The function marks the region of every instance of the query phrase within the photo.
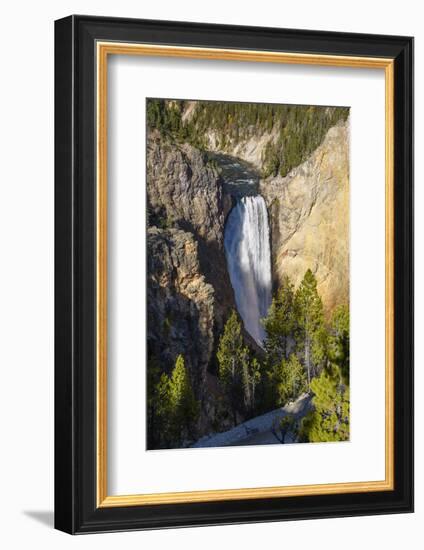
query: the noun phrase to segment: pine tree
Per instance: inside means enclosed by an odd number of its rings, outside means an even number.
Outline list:
[[[310,387],[312,376],[317,374],[320,366],[324,365],[325,359],[326,337],[326,332],[324,324],[323,307],[322,302],[317,290],[317,282],[315,277],[309,268],[306,272],[302,281],[296,292],[295,299],[295,303],[297,323],[297,344],[303,360],[303,363],[307,373],[308,386]]]
[[[160,372],[159,364],[155,357],[149,359],[147,370],[147,419],[148,427],[147,431],[148,439],[148,448],[153,449],[173,446],[173,438],[171,432],[170,382],[169,377],[164,373]]]
[[[148,386],[147,401],[148,423],[148,448],[171,448],[180,445],[185,438],[190,438],[199,413],[199,403],[195,400],[188,371],[185,366],[183,355],[178,355],[174,369],[169,377],[165,372],[160,373],[158,362],[153,358],[149,360],[148,369]]]
[[[349,384],[349,367],[350,345],[349,328],[350,324],[349,315],[349,308],[345,304],[337,307],[334,311],[331,322],[328,349],[329,358],[331,362],[336,364],[340,369],[342,380],[345,384]]]
[[[262,176],[265,178],[269,176],[275,176],[278,174],[279,166],[279,156],[277,148],[270,140],[266,145],[263,152],[262,159],[262,163],[263,167],[262,172]]]
[[[253,357],[249,349],[244,343],[241,324],[236,313],[233,309],[225,325],[223,333],[220,338],[217,354],[219,367],[218,371],[219,379],[232,411],[233,421],[235,426],[237,422],[237,411],[247,415],[252,414],[255,409],[256,403],[256,389],[261,379],[261,365],[259,361]]]
[[[157,438],[159,442],[159,446],[162,447],[168,448],[173,446],[175,442],[172,426],[172,413],[170,397],[170,380],[166,373],[162,373],[156,387],[156,397],[155,404],[157,423],[156,430],[157,428]]]
[[[274,392],[274,406],[280,407],[285,405],[290,401],[295,399],[307,389],[306,379],[304,370],[299,360],[295,354],[291,354],[288,360],[284,359],[278,364],[273,367],[271,371],[271,382]]]
[[[254,413],[256,405],[256,389],[261,379],[261,366],[259,361],[255,358],[251,358],[248,347],[244,347],[242,357],[242,380],[243,394],[244,414],[251,415]]]
[[[148,447],[150,450],[160,446],[161,434],[163,431],[162,422],[162,418],[158,409],[159,401],[158,390],[160,378],[160,371],[158,362],[155,357],[149,357],[147,365],[147,425]]]
[[[262,366],[260,362],[255,358],[253,358],[250,363],[250,382],[251,386],[252,404],[252,409],[256,409],[256,398],[257,400],[256,388],[260,385],[262,377]]]
[[[242,369],[241,373],[241,377],[243,392],[243,407],[245,411],[249,411],[252,407],[252,394],[251,390],[250,367],[250,362],[249,358],[248,349],[244,346],[243,351],[241,358],[241,365]]]
[[[225,325],[223,333],[220,338],[217,354],[219,366],[218,372],[220,381],[231,406],[234,425],[237,423],[237,410],[240,406],[240,402],[242,398],[241,391],[242,387],[241,382],[241,375],[243,369],[244,344],[241,329],[241,324],[238,319],[237,314],[234,309]]]
[[[312,401],[314,410],[308,413],[302,421],[300,433],[300,437],[302,441],[319,442],[344,441],[349,439],[349,413],[350,406],[349,387],[340,383],[340,374],[338,366],[334,366],[331,370],[325,369],[322,371],[319,377],[313,379],[311,383],[311,389],[314,394]]]
[[[146,111],[147,123],[150,128],[156,128],[160,130],[163,124],[163,114],[164,104],[163,100],[151,99],[147,99]]]
[[[193,424],[197,419],[199,411],[199,405],[194,396],[190,380],[189,374],[185,366],[184,357],[180,355],[176,358],[176,363],[169,381],[169,404],[171,420],[171,430],[176,440],[180,440],[191,435]]]
[[[296,322],[294,292],[294,288],[288,276],[284,275],[281,285],[272,301],[267,317],[263,320],[263,324],[266,334],[266,339],[264,345],[267,356],[267,363],[272,364],[278,363],[283,359],[287,359],[293,339],[293,334]]]

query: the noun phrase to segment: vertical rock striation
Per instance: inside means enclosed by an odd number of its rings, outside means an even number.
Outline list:
[[[274,280],[278,284],[286,273],[297,286],[309,267],[317,277],[318,287],[327,314],[331,313],[335,305],[348,302],[349,298],[349,132],[348,121],[330,129],[321,145],[313,153],[308,160],[293,170],[285,177],[268,178],[260,182],[260,191],[266,201],[270,213],[272,240],[273,274]]]
[[[147,292],[148,314],[148,339],[149,353],[160,359],[161,365],[171,368],[179,354],[183,354],[190,372],[196,396],[201,399],[208,365],[211,358],[214,341],[214,312],[215,294],[213,286],[206,282],[200,268],[198,253],[198,244],[192,234],[175,228],[164,230],[153,227],[148,229],[147,238],[148,251],[147,264],[148,279]]]
[[[149,222],[147,247],[148,263],[148,338],[149,352],[160,359],[163,369],[170,371],[178,354],[183,353],[191,373],[197,396],[201,398],[207,369],[214,360],[213,351],[230,309],[234,306],[234,297],[226,266],[224,247],[224,227],[225,215],[231,207],[231,197],[224,194],[222,181],[217,171],[202,152],[188,144],[177,144],[168,140],[157,132],[151,132],[147,146],[147,195]]]

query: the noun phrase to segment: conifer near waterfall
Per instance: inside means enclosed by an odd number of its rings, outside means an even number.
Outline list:
[[[296,324],[295,301],[294,287],[287,275],[285,275],[281,285],[275,294],[268,312],[268,316],[263,319],[263,325],[266,332],[265,348],[268,360],[274,363],[287,359],[293,345],[293,335]]]
[[[217,357],[219,365],[219,379],[225,394],[230,404],[232,412],[234,425],[237,425],[237,414],[248,414],[254,411],[256,398],[256,390],[261,378],[260,365],[257,359],[253,357],[250,349],[245,345],[242,333],[242,328],[236,312],[233,310],[225,326],[224,331],[220,339],[217,353]]]
[[[347,306],[340,306],[336,308],[329,323],[325,323],[322,304],[315,277],[309,268],[296,290],[288,277],[284,278],[283,285],[276,291],[267,317],[262,320],[266,334],[263,359],[258,359],[245,343],[242,324],[236,312],[232,311],[220,339],[217,353],[220,383],[228,400],[231,404],[234,426],[238,417],[247,417],[285,406],[309,393],[311,404],[310,411],[302,421],[292,417],[274,430],[277,438],[284,442],[289,432],[293,439],[304,441],[324,441],[343,440],[349,438],[349,315]]]
[[[349,410],[350,408],[349,387],[340,382],[340,374],[338,366],[331,369],[327,369],[322,372],[319,377],[313,379],[311,383],[311,389],[314,396],[312,402],[315,409],[303,418],[300,433],[300,439],[304,441],[315,442],[345,441],[349,439]]]
[[[148,448],[167,447],[177,444],[182,440],[191,438],[193,428],[199,413],[199,404],[195,399],[188,371],[185,366],[184,357],[180,354],[176,360],[174,369],[169,377],[165,372],[158,376],[157,366],[150,365],[148,384],[154,386],[149,389],[148,411],[149,439]]]
[[[317,282],[315,277],[309,268],[305,274],[302,281],[297,290],[295,297],[295,314],[297,323],[296,330],[296,341],[306,369],[308,386],[310,386],[312,377],[318,373],[325,360],[326,331],[324,325],[323,305],[317,290]]]

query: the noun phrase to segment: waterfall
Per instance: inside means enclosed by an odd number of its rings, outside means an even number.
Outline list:
[[[271,265],[270,240],[267,211],[265,201],[261,195],[247,196],[240,199],[230,213],[226,224],[224,242],[228,269],[232,286],[234,290],[237,308],[246,329],[259,345],[263,343],[265,332],[260,322],[261,318],[266,317],[271,301]]]

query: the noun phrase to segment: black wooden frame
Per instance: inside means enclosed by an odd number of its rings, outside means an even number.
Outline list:
[[[173,22],[77,16],[71,16],[55,22],[55,376],[55,527],[73,534],[77,533],[283,520],[407,512],[413,511],[413,39],[409,37],[386,36]],[[370,57],[387,57],[395,60],[395,314],[395,491],[182,504],[96,508],[96,243],[95,40],[294,52]]]

